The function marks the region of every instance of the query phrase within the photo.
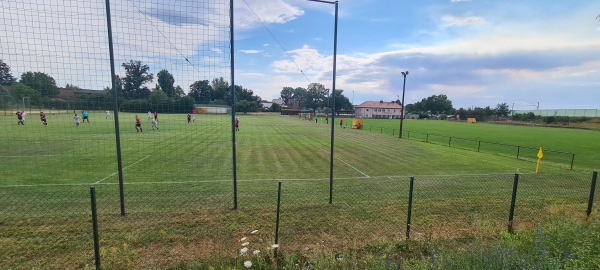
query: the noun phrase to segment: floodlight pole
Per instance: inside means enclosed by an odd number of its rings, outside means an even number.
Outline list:
[[[335,13],[334,36],[334,44],[333,67],[333,80],[332,84],[331,105],[331,110],[332,114],[331,121],[331,132],[330,155],[330,189],[329,204],[332,204],[333,196],[333,172],[334,150],[334,140],[335,118],[335,95],[336,87],[335,89],[336,81],[336,68],[337,46],[337,39],[338,17],[338,1],[311,0],[307,0],[310,1],[331,4],[335,4]]]
[[[405,107],[404,100],[405,94],[406,76],[410,73],[407,71],[403,72],[401,72],[404,78],[403,89],[401,105],[402,106],[401,111],[400,127],[399,134],[400,138],[402,138],[403,131],[403,127],[404,113]]]

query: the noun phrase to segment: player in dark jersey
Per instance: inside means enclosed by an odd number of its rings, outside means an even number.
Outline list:
[[[238,131],[239,131],[239,117],[236,117],[235,120],[235,130]]]
[[[23,112],[19,111],[18,111],[16,113],[18,120],[18,125],[24,125],[23,116]]]
[[[134,117],[136,117],[135,122],[135,126],[136,132],[143,132],[141,125],[141,121],[137,115]]]
[[[158,120],[158,114],[155,110],[154,114],[154,118],[157,122]]]
[[[188,126],[191,122],[191,118],[192,118],[191,114],[188,113],[187,116],[187,120]]]
[[[40,118],[44,126],[47,127],[47,123],[46,116],[44,112],[40,112]]]

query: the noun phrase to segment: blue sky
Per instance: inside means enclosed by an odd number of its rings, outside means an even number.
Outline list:
[[[532,104],[539,102],[540,109],[569,108],[600,108],[600,20],[596,19],[600,12],[600,1],[482,1],[478,0],[408,1],[339,0],[337,68],[336,88],[343,89],[346,96],[356,104],[369,100],[395,100],[402,92],[402,71],[408,71],[405,102],[409,104],[435,94],[446,94],[456,107],[491,106],[505,102],[520,109],[532,109]],[[332,88],[332,74],[334,5],[295,0],[240,0],[234,2],[236,12],[235,45],[235,57],[236,83],[251,89],[265,99],[276,98],[283,86],[305,87],[311,82],[318,82]],[[282,45],[278,44],[250,10],[255,12]]]
[[[600,1],[470,0],[339,0],[338,42],[336,88],[343,89],[346,96],[356,104],[366,101],[395,100],[402,94],[402,71],[408,71],[405,102],[410,104],[432,95],[446,94],[456,107],[493,106],[499,103],[515,104],[515,109],[531,109],[539,103],[540,109],[600,109],[600,5]],[[234,0],[235,18],[235,83],[251,90],[265,100],[277,99],[283,87],[307,87],[310,82],[322,83],[328,88],[332,88],[334,5],[300,0]],[[176,83],[186,91],[194,81],[222,76],[229,79],[229,0],[111,0],[111,6],[116,74],[125,75],[121,63],[134,59],[149,65],[153,74],[167,68],[175,77]],[[87,89],[101,89],[110,85],[105,8],[104,0],[77,1],[67,0],[2,0],[0,4],[0,59],[9,64],[15,77],[27,71],[43,71],[54,77],[60,87],[68,83]],[[147,86],[153,88],[157,80]]]

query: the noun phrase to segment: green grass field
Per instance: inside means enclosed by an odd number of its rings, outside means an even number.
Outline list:
[[[446,143],[449,136],[456,138],[465,138],[482,141],[525,146],[537,149],[522,154],[535,157],[538,147],[559,151],[575,153],[575,167],[593,169],[600,169],[600,146],[597,142],[600,138],[600,132],[593,130],[542,127],[530,126],[520,126],[493,124],[482,122],[471,124],[463,122],[440,120],[414,120],[408,119],[404,121],[404,136],[424,141],[425,133],[442,135],[446,136],[441,143]],[[365,130],[373,132],[380,132],[381,126],[386,134],[391,134],[392,130],[398,135],[400,120],[374,119],[364,119]],[[492,149],[490,150],[501,152],[514,156],[515,149],[504,147],[506,149]],[[558,162],[570,163],[570,156],[555,155]],[[472,149],[477,149],[477,142],[473,142],[464,147]],[[551,157],[546,154],[546,158]],[[433,140],[437,139],[433,136]]]
[[[506,228],[514,173],[521,173],[521,180],[515,226],[517,230],[526,230],[559,217],[583,218],[586,208],[591,176],[589,169],[568,170],[561,166],[543,165],[538,175],[534,174],[536,162],[411,140],[402,140],[388,134],[336,127],[335,135],[333,204],[329,204],[329,167],[330,127],[286,116],[272,115],[241,115],[240,131],[236,133],[238,195],[239,209],[233,212],[233,171],[230,116],[200,115],[188,126],[184,115],[159,115],[159,130],[152,130],[145,113],[141,113],[144,131],[138,134],[134,128],[134,114],[120,113],[121,142],[127,216],[120,216],[114,128],[113,120],[104,118],[104,112],[91,113],[91,123],[82,123],[77,129],[70,114],[48,115],[48,127],[43,127],[36,115],[29,115],[25,126],[16,126],[16,117],[0,117],[0,170],[3,174],[0,186],[0,236],[0,256],[0,268],[90,268],[93,261],[91,235],[89,186],[97,188],[101,254],[107,269],[169,267],[182,263],[195,264],[243,260],[239,253],[240,239],[256,229],[252,244],[268,258],[274,237],[277,182],[283,182],[280,236],[281,252],[288,256],[321,250],[329,252],[360,249],[404,239],[410,175],[416,178],[411,232],[413,239],[473,239],[485,241]],[[497,127],[476,124],[480,128]]]
[[[29,115],[26,126],[16,126],[16,117],[0,117],[0,124],[3,128],[0,134],[0,168],[4,173],[3,185],[75,184],[114,183],[118,180],[116,161],[114,121],[104,119],[103,113],[91,114],[92,123],[83,123],[76,129],[70,114],[48,115],[49,126],[44,128],[36,115]],[[120,123],[124,178],[128,182],[150,182],[227,180],[232,178],[232,161],[230,119],[226,116],[202,115],[191,125],[186,124],[184,115],[160,115],[159,130],[152,130],[150,123],[142,112],[144,132],[136,134],[133,124],[134,114],[120,114]],[[535,163],[419,143],[348,129],[337,129],[334,168],[334,178],[358,178],[442,174],[498,173],[533,172]],[[239,180],[292,179],[329,179],[329,126],[314,124],[291,117],[271,116],[241,116],[242,129],[237,138],[237,171]],[[593,169],[600,159],[600,152],[594,141],[598,133],[582,130],[521,127],[481,124],[471,125],[438,121],[406,121],[406,131],[427,132],[521,145],[543,145],[548,148],[576,153],[578,166]],[[372,125],[393,126],[394,121],[377,121]]]

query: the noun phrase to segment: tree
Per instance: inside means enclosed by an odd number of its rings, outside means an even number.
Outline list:
[[[65,89],[71,89],[76,90],[81,89],[81,88],[75,85],[67,83],[65,87]]]
[[[241,100],[237,102],[236,101],[235,107],[237,112],[242,112],[245,114],[248,112],[255,111],[258,109],[259,105],[259,103],[255,101]]]
[[[210,95],[212,91],[212,87],[210,85],[208,80],[199,80],[190,85],[190,90],[188,94],[188,96],[193,97],[196,102],[201,103],[208,104],[210,101]]]
[[[169,98],[166,93],[163,92],[158,85],[157,86],[152,92],[149,97],[150,102],[153,104],[160,104],[164,102],[169,100]]]
[[[0,108],[4,109],[8,107],[9,107],[9,103],[12,99],[11,100],[11,95],[8,90],[3,87],[0,84]]]
[[[115,75],[115,86],[118,98],[122,99],[123,97],[122,83],[122,79],[117,75]],[[108,97],[109,95],[112,99],[113,94],[112,87],[112,82],[110,87],[106,87],[103,89],[106,93]]]
[[[11,85],[15,83],[17,81],[16,80],[12,75],[10,71],[10,66],[2,61],[1,59],[0,62],[0,85]]]
[[[58,95],[59,91],[55,81],[52,77],[42,72],[26,72],[21,75],[20,82],[30,87],[34,90],[38,91],[42,97],[54,97]]]
[[[174,102],[175,110],[175,112],[184,113],[188,113],[192,111],[194,107],[195,100],[191,97],[187,96],[185,96],[178,99]]]
[[[335,106],[336,112],[345,111],[353,111],[354,109],[352,104],[350,101],[343,93],[344,90],[338,89],[336,89],[335,102]],[[331,104],[328,105],[331,106]]]
[[[311,83],[307,88],[301,99],[301,106],[305,108],[313,109],[313,113],[317,109],[323,107],[327,107],[327,103],[329,92],[328,88],[327,90],[324,85],[319,83]]]
[[[273,103],[270,108],[270,111],[273,112],[280,112],[281,110],[281,106],[279,104],[275,103]]]
[[[184,91],[181,86],[177,85],[175,88],[174,93],[175,93],[175,97],[177,97],[181,98],[186,96],[185,92]]]
[[[466,109],[465,111],[465,109],[461,107],[462,108],[460,108],[456,111],[456,115],[459,115],[460,119],[461,119],[465,120],[464,119],[468,118],[468,114]]]
[[[18,83],[13,86],[11,90],[11,94],[16,100],[20,100],[24,97],[28,97],[29,98],[33,101],[39,100],[41,96],[40,92],[32,88],[25,84],[21,83]]]
[[[126,97],[135,98],[146,98],[150,95],[150,91],[147,87],[143,86],[145,83],[153,81],[153,74],[148,72],[149,68],[148,65],[142,65],[140,60],[130,60],[130,62],[121,64],[126,71],[126,76],[122,80],[123,86],[123,92]]]
[[[497,116],[501,116],[505,117],[509,115],[510,111],[509,109],[509,105],[506,103],[499,103],[501,104],[497,104],[495,109],[494,110],[494,115]]]
[[[219,77],[221,78],[216,78],[211,81],[211,85],[212,89],[211,98],[214,100],[221,100],[225,101],[225,104],[229,104],[231,103],[230,96],[230,87],[229,82],[225,81],[223,77]]]
[[[176,96],[175,92],[175,88],[174,86],[175,80],[172,74],[170,74],[167,70],[163,69],[157,73],[157,80],[161,90],[169,97],[174,97]]]
[[[280,93],[281,98],[285,103],[289,105],[289,100],[292,99],[299,100],[297,101],[302,102],[303,97],[307,94],[307,90],[301,87],[294,88],[290,87],[284,87],[282,91]]]
[[[451,102],[446,95],[443,94],[439,95],[434,95],[423,99],[419,102],[415,103],[411,108],[412,110],[420,112],[428,112],[435,115],[440,114],[450,114],[454,113],[454,109]]]
[[[261,99],[260,97],[254,95],[253,91],[249,89],[247,89],[239,85],[235,85],[234,90],[235,88],[236,100],[236,104],[238,100],[239,101],[244,100],[251,102],[260,103]],[[258,107],[258,103],[257,106],[255,107]]]
[[[294,88],[290,87],[283,87],[282,91],[280,92],[280,96],[283,101],[287,104],[290,98],[291,99],[293,96],[294,92]]]

